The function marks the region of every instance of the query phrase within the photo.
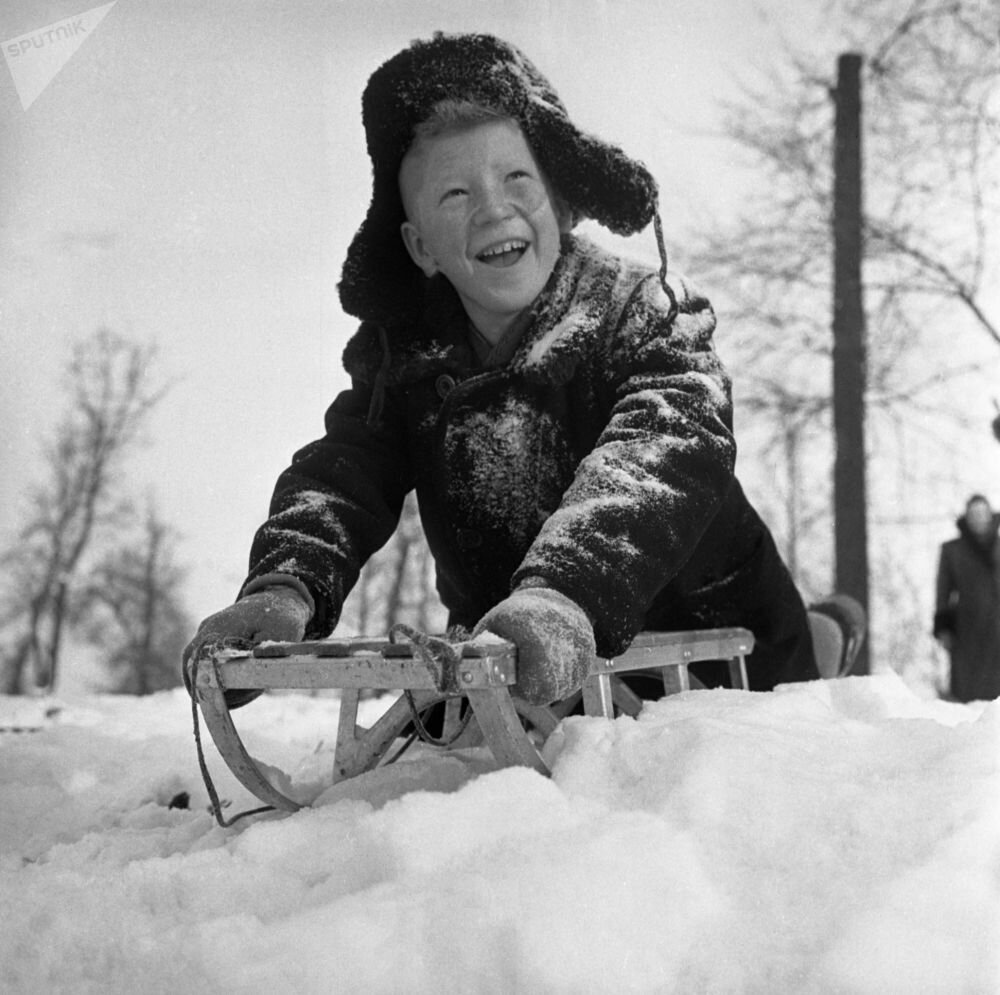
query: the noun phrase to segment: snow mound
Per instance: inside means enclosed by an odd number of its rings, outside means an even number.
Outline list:
[[[498,770],[486,750],[443,753],[415,747],[396,764],[342,785],[328,785],[338,701],[293,695],[267,696],[235,714],[250,751],[313,792],[314,805],[290,816],[259,816],[222,831],[211,818],[195,760],[189,701],[181,691],[139,699],[100,697],[46,703],[35,733],[0,734],[0,878],[5,910],[0,942],[0,988],[5,992],[398,992],[977,993],[1000,992],[1000,705],[922,702],[890,675],[781,687],[776,692],[694,691],[649,704],[636,719],[566,719],[545,746],[551,779],[522,768]],[[209,742],[208,761],[230,812],[256,804],[227,772]],[[0,699],[0,728],[25,709],[24,699]]]

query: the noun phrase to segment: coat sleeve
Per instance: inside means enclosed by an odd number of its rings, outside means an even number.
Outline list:
[[[358,382],[338,396],[325,414],[325,436],[301,449],[278,478],[270,504],[269,517],[257,531],[251,547],[249,572],[244,588],[254,580],[272,574],[290,575],[306,585],[317,607],[306,633],[307,638],[322,638],[330,634],[339,619],[343,603],[368,558],[388,540],[398,522],[402,504],[412,482],[398,416],[389,400],[385,401],[377,426],[368,420],[372,390]]]
[[[955,604],[954,600],[957,595],[957,590],[949,548],[946,544],[941,547],[936,582],[936,598],[932,632],[936,638],[944,633],[956,634]]]
[[[678,315],[669,323],[667,298],[653,276],[630,298],[599,365],[609,416],[593,450],[583,458],[559,508],[546,521],[513,580],[538,576],[575,600],[591,615],[601,653],[618,653],[639,630],[653,597],[686,562],[721,505],[733,481],[735,457],[730,382],[713,348],[714,314],[707,300],[681,288]]]

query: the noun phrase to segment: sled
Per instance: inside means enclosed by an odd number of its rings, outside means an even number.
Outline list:
[[[746,659],[755,645],[752,633],[744,628],[640,633],[622,656],[595,660],[580,692],[549,707],[532,706],[509,693],[516,681],[516,647],[494,636],[453,643],[395,625],[389,639],[339,638],[293,643],[265,643],[251,649],[236,650],[216,644],[204,645],[193,660],[190,672],[199,760],[217,820],[224,826],[219,804],[205,764],[197,723],[199,709],[218,751],[233,774],[265,807],[238,816],[274,809],[290,812],[303,807],[274,786],[244,746],[226,700],[226,693],[283,689],[341,689],[340,710],[334,757],[333,783],[358,776],[396,758],[395,746],[407,731],[434,745],[455,748],[485,743],[500,766],[524,765],[547,775],[550,771],[539,749],[561,719],[581,703],[585,715],[612,718],[616,713],[636,715],[643,701],[622,679],[623,674],[644,671],[662,681],[664,695],[700,686],[687,668],[700,661],[726,661],[733,688],[747,689]],[[357,724],[358,707],[362,694],[374,691],[402,691],[401,696],[368,729]],[[440,736],[429,732],[422,718],[435,706],[439,706]]]

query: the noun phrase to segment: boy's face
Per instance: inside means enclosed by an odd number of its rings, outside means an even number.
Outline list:
[[[516,122],[504,119],[489,121],[418,142],[405,156],[399,174],[400,191],[408,219],[401,227],[402,237],[411,257],[427,276],[441,272],[455,287],[473,323],[489,340],[496,342],[518,313],[533,302],[547,282],[560,252],[560,219],[553,194]]]

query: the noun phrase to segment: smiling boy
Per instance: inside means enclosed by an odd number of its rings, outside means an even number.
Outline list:
[[[711,342],[716,320],[707,301],[667,272],[657,214],[657,186],[645,166],[573,125],[553,88],[518,49],[489,35],[440,35],[408,46],[373,73],[363,96],[363,115],[373,172],[372,202],[346,258],[339,289],[343,308],[363,322],[343,354],[353,384],[327,410],[325,436],[300,450],[277,482],[270,511],[251,548],[250,572],[236,604],[205,620],[188,652],[207,639],[290,640],[328,636],[363,563],[392,535],[405,495],[414,488],[450,625],[507,637],[518,645],[518,693],[536,704],[560,699],[579,687],[595,654],[610,657],[622,652],[639,630],[747,626],[757,639],[749,670],[752,688],[818,677],[805,608],[766,528],[735,479],[730,383]],[[655,223],[662,256],[660,270],[619,258],[572,231],[585,216],[623,235]]]
[[[494,346],[522,311],[534,302],[548,281],[560,254],[561,230],[570,226],[564,209],[561,221],[552,192],[518,125],[510,119],[484,117],[481,124],[467,123],[478,119],[469,107],[465,126],[456,131],[456,125],[417,129],[417,138],[402,160],[399,177],[400,192],[408,220],[401,225],[402,239],[413,261],[429,279],[440,272],[455,289],[474,328]],[[451,105],[454,119],[461,105]]]

